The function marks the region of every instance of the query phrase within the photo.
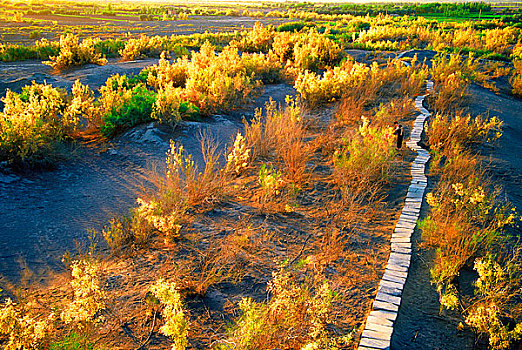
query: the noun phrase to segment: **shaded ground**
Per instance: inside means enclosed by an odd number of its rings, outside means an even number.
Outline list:
[[[475,335],[468,330],[458,331],[457,326],[463,320],[457,315],[439,315],[439,307],[438,294],[435,289],[430,283],[430,269],[435,255],[433,251],[423,250],[418,247],[422,235],[417,229],[414,238],[414,253],[412,257],[412,262],[392,340],[392,349],[467,349],[484,348],[484,344],[475,341]],[[474,115],[478,114],[496,116],[504,122],[503,135],[494,147],[485,147],[480,150],[484,164],[492,177],[493,183],[501,187],[508,201],[518,208],[522,208],[522,139],[522,101],[504,93],[497,94],[479,86],[472,85],[470,89],[472,97],[468,111]],[[500,91],[508,91],[507,85],[501,85],[502,81],[498,82]],[[421,218],[426,215],[428,205],[424,203]],[[429,184],[433,189],[436,179],[430,178]],[[512,232],[517,236],[522,236],[520,228]]]

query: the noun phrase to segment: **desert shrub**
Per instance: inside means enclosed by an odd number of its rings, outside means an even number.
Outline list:
[[[300,73],[296,79],[294,86],[304,100],[309,104],[313,106],[321,102],[331,101],[342,97],[360,102],[360,108],[370,103],[374,103],[396,97],[407,95],[411,96],[420,93],[422,87],[425,83],[427,72],[425,68],[416,64],[416,57],[412,60],[410,68],[397,60],[389,60],[385,66],[381,68],[375,63],[370,66],[356,62],[350,58],[346,59],[339,67],[329,68],[321,75],[306,71]]]
[[[83,121],[87,122],[90,126],[98,126],[100,123],[100,115],[95,105],[95,99],[93,91],[86,85],[81,84],[79,80],[76,80],[72,88],[72,97],[68,104],[64,114],[65,118],[79,124]]]
[[[476,282],[476,293],[480,298],[467,310],[466,323],[475,329],[479,334],[484,335],[489,339],[489,344],[491,349],[510,349],[512,344],[522,339],[522,322],[515,323],[514,325],[509,325],[505,320],[517,316],[512,309],[516,309],[517,299],[520,295],[520,271],[518,266],[512,261],[506,261],[502,266],[490,253],[485,256],[475,261],[474,268],[477,272],[479,276]]]
[[[413,101],[410,96],[406,96],[402,98],[395,99],[386,104],[382,104],[375,108],[375,112],[372,118],[372,123],[377,126],[388,126],[392,125],[394,121],[403,119],[411,114],[415,110]]]
[[[50,85],[33,83],[32,85],[25,86],[20,94],[7,90],[6,95],[2,100],[4,104],[4,109],[0,116],[0,158],[15,163],[35,163],[52,161],[58,154],[58,146],[78,126],[78,119],[65,112],[66,103],[65,92]]]
[[[185,87],[186,81],[187,79],[189,62],[186,56],[179,59],[172,65],[166,58],[166,53],[162,51],[158,64],[147,68],[147,84],[158,90],[163,87],[164,88],[167,84],[171,84],[175,87]]]
[[[119,55],[119,51],[123,49],[125,46],[125,41],[124,41],[120,39],[106,39],[104,40],[100,40],[95,42],[94,46],[95,46],[96,53],[97,52],[108,57],[116,57]]]
[[[285,107],[279,106],[272,100],[265,105],[265,116],[262,115],[262,110],[257,110],[254,117],[250,122],[244,121],[245,127],[245,137],[247,144],[252,150],[252,159],[259,157],[274,157],[283,164],[281,164],[284,169],[284,178],[295,184],[301,183],[304,179],[306,172],[306,164],[310,156],[308,146],[305,141],[305,126],[301,116],[301,111],[296,102],[287,95]]]
[[[164,236],[166,243],[174,239],[179,237],[186,216],[187,204],[186,198],[182,198],[182,193],[176,192],[175,190],[161,189],[159,193],[151,199],[138,198],[137,202],[138,206],[135,212],[138,218],[146,222],[155,230]],[[128,231],[124,231],[122,236],[125,240],[129,239]]]
[[[51,350],[101,350],[88,340],[86,336],[79,333],[73,332],[59,341],[52,343],[49,348]]]
[[[352,88],[356,86],[368,76],[369,68],[365,65],[351,60],[347,60],[340,67],[329,68],[321,75],[306,70],[297,77],[294,86],[304,100],[311,105],[316,105],[321,102],[331,101],[341,97],[348,88]]]
[[[274,274],[273,279],[267,288],[271,298],[265,303],[255,301],[249,298],[245,298],[239,303],[240,315],[236,320],[230,330],[230,340],[235,344],[237,349],[245,350],[250,349],[265,349],[282,348],[301,349],[312,342],[321,343],[327,339],[327,325],[331,322],[330,311],[334,296],[327,282],[321,283],[315,283],[308,278],[303,282],[297,282],[290,272],[281,272]]]
[[[225,171],[236,176],[240,175],[248,166],[251,159],[251,149],[247,147],[246,141],[241,133],[237,133],[234,143],[231,149],[228,153],[226,157],[227,162],[226,164]]]
[[[315,28],[298,33],[281,32],[274,35],[271,51],[281,63],[286,64],[288,73],[292,76],[297,76],[299,70],[315,70],[333,66],[341,60],[342,56],[341,48],[332,40],[326,36],[317,32]]]
[[[113,253],[117,254],[126,249],[132,247],[143,247],[149,244],[151,239],[154,226],[144,219],[143,208],[141,207],[131,210],[130,216],[125,216],[112,218],[107,226],[102,230],[102,234]],[[137,203],[143,203],[140,198]]]
[[[166,158],[166,176],[159,179],[157,192],[151,196],[139,198],[138,205],[134,213],[139,219],[147,222],[150,227],[164,236],[167,242],[180,236],[181,229],[187,218],[186,211],[191,206],[205,204],[211,204],[219,200],[222,194],[222,181],[221,172],[218,167],[218,158],[215,146],[210,139],[203,137],[201,143],[204,165],[202,172],[190,155],[186,154],[183,146],[177,146],[171,140],[171,146]]]
[[[292,22],[288,23],[284,23],[276,27],[276,31],[279,32],[298,32],[300,31],[307,26],[307,23],[301,22]]]
[[[284,180],[282,179],[282,175],[281,171],[274,169],[273,164],[268,167],[263,163],[259,170],[258,181],[260,185],[263,192],[263,204],[264,204],[273,200],[279,195],[281,194],[281,191],[285,184]]]
[[[197,119],[200,115],[200,109],[190,102],[187,102],[183,89],[174,87],[173,84],[168,84],[159,89],[157,95],[152,111],[151,118],[173,127],[182,119]]]
[[[61,70],[73,66],[78,66],[90,63],[101,65],[105,65],[108,61],[106,59],[101,57],[101,54],[96,52],[95,46],[100,39],[85,38],[80,44],[78,37],[72,34],[69,34],[60,36],[60,52],[58,56],[52,56],[48,58],[51,60],[43,62],[43,63],[51,66],[56,69]]]
[[[509,54],[511,47],[511,45],[516,43],[516,34],[513,27],[506,27],[504,28],[500,28],[488,29],[484,31],[484,45],[487,50],[493,51],[497,53],[504,54]]]
[[[249,100],[254,89],[259,86],[252,76],[248,75],[245,68],[242,66],[240,57],[236,48],[228,46],[216,57],[214,50],[210,43],[206,42],[201,48],[200,52],[193,54],[185,89],[190,101],[195,104],[207,113],[219,109],[230,109]]]
[[[248,100],[250,95],[260,84],[256,79],[256,75],[267,80],[277,78],[277,64],[273,63],[263,55],[246,55],[240,56],[236,48],[232,46],[225,47],[217,57],[212,46],[207,40],[202,46],[199,52],[193,54],[190,62],[185,56],[170,64],[163,55],[158,64],[148,69],[147,83],[158,90],[169,90],[201,109],[202,113],[207,114],[220,109],[231,109]]]
[[[360,122],[361,118],[365,112],[365,103],[366,99],[365,95],[359,93],[354,89],[344,94],[343,98],[342,98],[337,112],[335,115],[337,124],[340,126],[347,125],[356,125]]]
[[[166,39],[162,37],[158,36],[150,37],[142,33],[138,39],[130,39],[125,43],[125,47],[118,52],[124,61],[132,60],[147,57],[156,56],[163,52]]]
[[[105,307],[105,303],[104,299],[105,295],[101,287],[100,276],[100,266],[98,261],[91,256],[82,259],[72,261],[70,266],[72,279],[70,283],[73,294],[73,298],[72,302],[68,304],[61,314],[61,318],[67,323],[75,323],[80,326],[84,326],[89,323],[97,322],[102,320],[100,313]]]
[[[453,147],[462,148],[469,148],[476,145],[489,142],[493,142],[501,136],[501,130],[502,122],[498,118],[494,117],[488,119],[480,115],[473,118],[469,115],[465,116],[446,114],[437,114],[427,126],[427,133],[431,147],[434,151],[439,152],[443,150],[449,150]]]
[[[443,113],[452,112],[464,106],[468,95],[468,86],[472,81],[490,88],[489,75],[484,72],[478,60],[477,61],[471,53],[467,58],[462,57],[458,54],[453,54],[449,55],[443,54],[439,54],[434,57],[430,71],[433,80],[435,84],[435,97],[430,99],[430,105],[435,111]]]
[[[424,220],[421,226],[423,230],[423,238],[428,245],[438,247],[435,265],[431,271],[433,281],[441,295],[445,295],[445,291],[452,283],[466,262],[471,258],[484,251],[498,240],[503,226],[509,218],[503,216],[503,208],[498,203],[498,198],[486,188],[484,178],[479,178],[475,172],[475,177],[464,179],[460,182],[449,180],[442,185],[434,192],[428,195],[427,200],[431,208],[431,215]]]
[[[167,181],[169,188],[174,188],[178,187],[180,192],[185,193],[188,203],[192,205],[215,201],[220,197],[221,189],[221,179],[218,167],[218,156],[216,152],[216,147],[212,140],[204,136],[200,141],[204,164],[204,171],[200,171],[199,167],[195,164],[190,155],[186,155],[182,146],[177,147],[172,142],[170,151],[167,155]]]
[[[247,75],[253,75],[254,78],[261,80],[265,84],[271,84],[279,82],[282,80],[282,66],[280,62],[275,58],[273,54],[267,54],[269,55],[255,53],[251,54],[241,54],[241,63],[246,71]]]
[[[29,38],[32,39],[40,39],[41,36],[41,32],[37,30],[34,30],[29,33]]]
[[[466,81],[459,72],[453,73],[447,76],[441,77],[436,86],[436,94],[430,105],[434,110],[440,113],[449,113],[454,110],[462,108],[465,104],[469,95],[468,90],[469,82]]]
[[[522,97],[522,61],[518,60],[514,62],[514,72],[511,78],[510,77],[510,82],[512,86],[512,92],[515,96],[520,97]]]
[[[59,44],[55,42],[50,42],[44,38],[37,41],[36,40],[34,45],[30,46],[26,46],[15,44],[5,43],[7,44],[0,44],[0,61],[8,62],[25,60],[32,59],[47,59],[51,56],[58,55],[59,51]]]
[[[35,42],[35,49],[37,54],[37,58],[42,59],[47,59],[51,57],[51,56],[55,56],[59,55],[60,50],[60,46],[59,42],[51,42],[44,38],[42,38],[42,39]]]
[[[245,32],[241,40],[237,42],[237,47],[241,50],[247,52],[260,52],[267,53],[270,48],[272,44],[275,32],[273,26],[269,26],[265,27],[257,21],[254,26],[251,30]]]
[[[431,208],[430,215],[419,224],[423,231],[423,239],[426,245],[437,248],[435,263],[431,270],[432,282],[436,286],[440,296],[441,307],[463,310],[466,317],[466,323],[489,339],[491,347],[497,349],[507,349],[512,341],[519,336],[519,325],[513,328],[507,327],[506,320],[509,316],[515,319],[520,317],[510,298],[516,296],[511,292],[519,288],[520,281],[509,262],[503,267],[493,260],[490,252],[507,243],[504,228],[514,224],[515,215],[500,198],[498,192],[493,190],[479,166],[477,158],[469,154],[469,146],[480,141],[484,142],[499,137],[498,129],[501,124],[497,119],[486,120],[480,117],[473,121],[470,117],[443,118],[437,115],[427,130],[435,159],[435,168],[441,172],[441,180],[435,191],[428,193],[426,199]],[[477,289],[474,298],[461,295],[456,284],[456,279],[463,267],[472,259],[476,259],[475,267],[480,278],[476,282]],[[504,262],[514,259],[513,252],[503,253]]]
[[[381,50],[395,50],[399,49],[404,50],[413,47],[424,47],[430,40],[430,33],[428,29],[424,27],[415,25],[403,26],[377,25],[362,31],[359,34],[355,42],[364,44],[366,48]]]
[[[290,63],[293,59],[294,46],[298,39],[298,36],[292,33],[288,32],[282,32],[274,36],[272,47],[271,49],[274,55],[278,58],[281,63],[286,64],[290,61]]]
[[[299,39],[296,43],[293,49],[294,65],[304,70],[313,70],[335,65],[341,58],[341,47],[333,41],[325,36],[320,34],[313,28],[308,31],[307,33],[299,35]]]
[[[30,310],[26,310],[24,305],[14,303],[11,299],[7,299],[4,303],[0,305],[0,340],[5,350],[32,349],[43,349],[47,347],[52,326],[51,319],[40,318],[31,315]]]
[[[370,125],[369,119],[363,117],[363,122],[356,133],[350,138],[343,139],[341,147],[335,151],[333,158],[333,162],[335,169],[335,174],[337,179],[341,185],[351,187],[363,187],[375,184],[382,184],[388,180],[395,154],[395,150],[393,146],[394,139],[392,127],[375,127]]]
[[[278,112],[273,108],[267,109],[265,132],[265,136],[275,141],[275,155],[284,165],[286,179],[295,184],[300,184],[304,180],[307,170],[307,163],[310,158],[310,153],[309,148],[305,140],[305,126],[301,116],[301,110],[296,101],[287,95],[285,109],[279,108]]]
[[[165,335],[172,338],[173,342],[172,350],[184,350],[187,345],[187,341],[189,324],[186,318],[181,297],[174,283],[170,283],[160,278],[150,289],[151,293],[157,298],[164,308],[161,313],[165,324],[160,328],[160,332]]]
[[[108,137],[112,137],[126,129],[151,120],[151,116],[157,96],[155,92],[148,90],[143,84],[139,84],[131,88],[127,88],[124,86],[118,87],[117,91],[113,90],[111,92],[119,94],[119,98],[122,103],[118,105],[114,100],[110,102],[112,105],[108,112],[102,116],[102,121],[101,132]],[[107,99],[107,95],[102,97],[105,102]],[[108,80],[107,87],[110,82]]]

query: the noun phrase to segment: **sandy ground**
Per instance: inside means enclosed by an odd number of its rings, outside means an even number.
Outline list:
[[[281,84],[267,87],[255,103],[233,113],[218,115],[202,123],[187,122],[172,133],[166,133],[151,125],[143,125],[128,132],[110,143],[94,147],[79,145],[75,156],[51,171],[20,175],[11,173],[0,166],[0,274],[8,281],[40,281],[47,271],[63,269],[59,259],[66,251],[75,249],[75,241],[86,243],[89,228],[100,230],[112,216],[124,213],[133,206],[138,193],[151,185],[147,179],[154,164],[162,164],[171,138],[181,143],[198,158],[199,144],[196,137],[203,130],[208,130],[223,148],[241,127],[241,116],[249,117],[271,97],[282,102],[286,95],[296,93],[289,85]],[[438,295],[429,282],[429,266],[433,252],[416,250],[402,305],[392,343],[393,349],[473,349],[475,341],[472,333],[456,331],[458,316],[443,317],[439,315]],[[486,113],[497,116],[505,122],[504,135],[495,148],[481,150],[492,175],[505,190],[507,198],[518,208],[522,207],[522,157],[522,122],[520,115],[522,102],[505,94],[496,94],[474,85],[471,90],[473,97],[470,110],[473,114]],[[34,61],[19,63],[0,63],[0,91],[10,88],[16,91],[33,80],[40,82],[46,81],[56,86],[70,88],[76,79],[94,88],[100,87],[111,74],[135,74],[145,66],[157,62],[152,60],[121,63],[113,60],[105,67],[90,65],[55,75],[51,68]],[[367,59],[367,53],[353,51],[352,55]],[[432,57],[433,52],[418,52],[421,57]],[[421,238],[417,231],[416,241]]]
[[[86,244],[89,229],[101,230],[111,217],[122,214],[135,205],[135,199],[142,189],[151,186],[147,179],[155,164],[163,165],[170,138],[180,142],[198,159],[199,145],[196,137],[204,130],[213,135],[223,149],[242,126],[241,116],[251,117],[256,108],[263,107],[270,97],[279,102],[284,102],[286,95],[296,93],[291,86],[282,84],[265,87],[264,92],[255,103],[228,115],[216,115],[202,123],[187,122],[172,133],[167,133],[156,128],[151,124],[134,129],[107,144],[92,148],[86,145],[78,145],[71,159],[60,163],[56,170],[19,175],[8,172],[5,168],[0,168],[0,275],[11,281],[36,277],[40,280],[47,270],[61,269],[60,257],[67,251],[75,249],[75,241]],[[76,79],[97,89],[113,74],[137,74],[144,66],[152,64],[158,60],[141,61],[120,63],[115,61],[103,67],[91,65],[54,75],[49,67],[36,62],[0,63],[0,71],[4,72],[0,81],[0,90],[9,88],[16,91],[33,80],[40,83],[46,81],[55,86],[70,88]]]
[[[404,290],[403,299],[392,340],[392,349],[480,349],[487,348],[486,344],[479,342],[469,330],[457,331],[457,324],[462,321],[460,316],[455,314],[439,315],[440,305],[438,301],[438,294],[435,289],[430,283],[430,270],[434,255],[433,251],[422,250],[418,248],[421,238],[421,233],[416,229],[414,240],[414,252],[409,276]],[[522,208],[522,139],[522,101],[502,92],[508,90],[505,80],[498,81],[500,93],[498,94],[476,85],[471,85],[470,92],[472,98],[467,111],[473,115],[477,114],[496,116],[504,122],[503,135],[493,147],[484,147],[479,151],[484,164],[495,184],[501,187],[508,201],[518,208]],[[512,233],[520,238],[522,234],[521,228],[515,228]],[[427,215],[427,203],[424,203],[421,218]],[[430,179],[429,186],[434,187],[434,179]]]

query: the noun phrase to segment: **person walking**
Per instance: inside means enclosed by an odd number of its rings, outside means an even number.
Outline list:
[[[397,122],[399,121],[394,121],[394,133],[396,136],[396,144],[397,150],[400,150],[402,148],[403,138],[403,129],[402,125]]]

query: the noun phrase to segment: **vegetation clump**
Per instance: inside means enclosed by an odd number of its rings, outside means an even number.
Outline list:
[[[100,65],[105,65],[108,61],[102,57],[100,53],[96,52],[96,46],[100,39],[96,39],[88,38],[84,39],[80,42],[78,37],[72,34],[68,34],[60,36],[59,47],[59,56],[49,56],[50,60],[43,63],[49,65],[58,70],[62,70],[74,66],[80,66],[89,63]]]
[[[48,84],[39,84],[34,83],[23,88],[21,93],[15,93],[8,89],[5,97],[1,99],[5,106],[0,116],[0,159],[7,160],[15,164],[32,164],[39,163],[44,164],[52,162],[53,157],[58,157],[61,143],[69,138],[79,123],[78,117],[66,109],[66,95],[65,91],[55,88]]]

